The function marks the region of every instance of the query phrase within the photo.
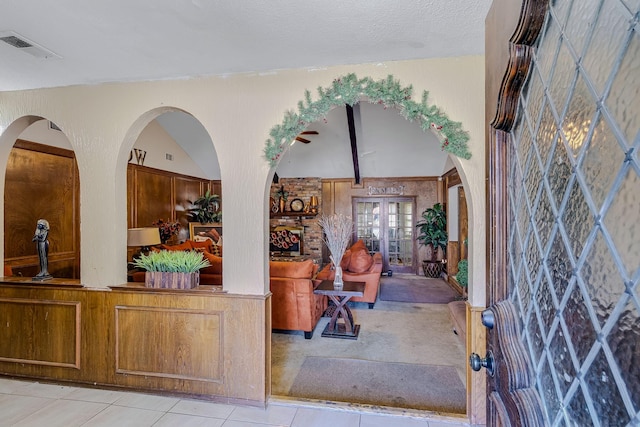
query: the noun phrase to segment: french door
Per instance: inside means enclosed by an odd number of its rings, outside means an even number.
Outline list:
[[[640,425],[640,238],[640,120],[639,23],[640,3],[621,0],[534,0],[523,2],[521,19],[511,40],[509,68],[502,83],[501,97],[490,140],[489,177],[490,283],[488,307],[483,314],[483,323],[488,329],[488,351],[484,360],[473,356],[471,366],[488,368],[488,426],[621,426]]]
[[[383,271],[391,271],[401,273],[415,273],[417,269],[415,263],[415,206],[414,199],[409,197],[401,198],[353,198],[353,216],[355,224],[354,240],[363,239],[370,252],[381,252],[383,259]]]

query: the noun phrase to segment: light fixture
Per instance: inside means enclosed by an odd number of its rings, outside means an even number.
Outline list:
[[[136,228],[128,229],[127,234],[127,245],[131,247],[141,247],[141,253],[148,254],[151,245],[161,244],[159,229],[154,227],[153,228],[149,227],[150,228]]]

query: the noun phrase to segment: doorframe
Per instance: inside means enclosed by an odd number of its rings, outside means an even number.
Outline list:
[[[388,206],[388,201],[410,201],[412,205],[412,264],[409,273],[417,274],[419,269],[415,228],[417,220],[416,216],[417,206],[417,200],[416,196],[403,196],[395,195],[393,196],[356,196],[352,197],[352,215],[354,226],[352,241],[357,241],[357,211],[356,207],[358,202],[373,201],[380,201],[381,205],[380,222],[381,235],[380,238],[380,250],[383,260],[383,271],[387,271],[391,269],[388,261],[387,224],[386,220],[387,216],[386,210],[382,214],[382,206]],[[383,226],[383,217],[385,220]]]

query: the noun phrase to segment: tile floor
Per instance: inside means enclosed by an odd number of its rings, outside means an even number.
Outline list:
[[[300,404],[295,402],[277,401],[269,404],[267,409],[220,404],[203,401],[147,394],[40,383],[0,377],[0,426],[32,427],[111,426],[199,427],[203,426],[226,427],[254,427],[279,426],[302,427],[420,427],[457,427],[469,425],[465,421],[447,418],[384,414],[349,408],[333,408]]]

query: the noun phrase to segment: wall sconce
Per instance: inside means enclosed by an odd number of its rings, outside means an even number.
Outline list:
[[[140,247],[140,253],[147,255],[149,253],[151,245],[161,244],[160,236],[158,228],[152,228],[136,228],[128,229],[127,234],[127,245],[131,247]]]

